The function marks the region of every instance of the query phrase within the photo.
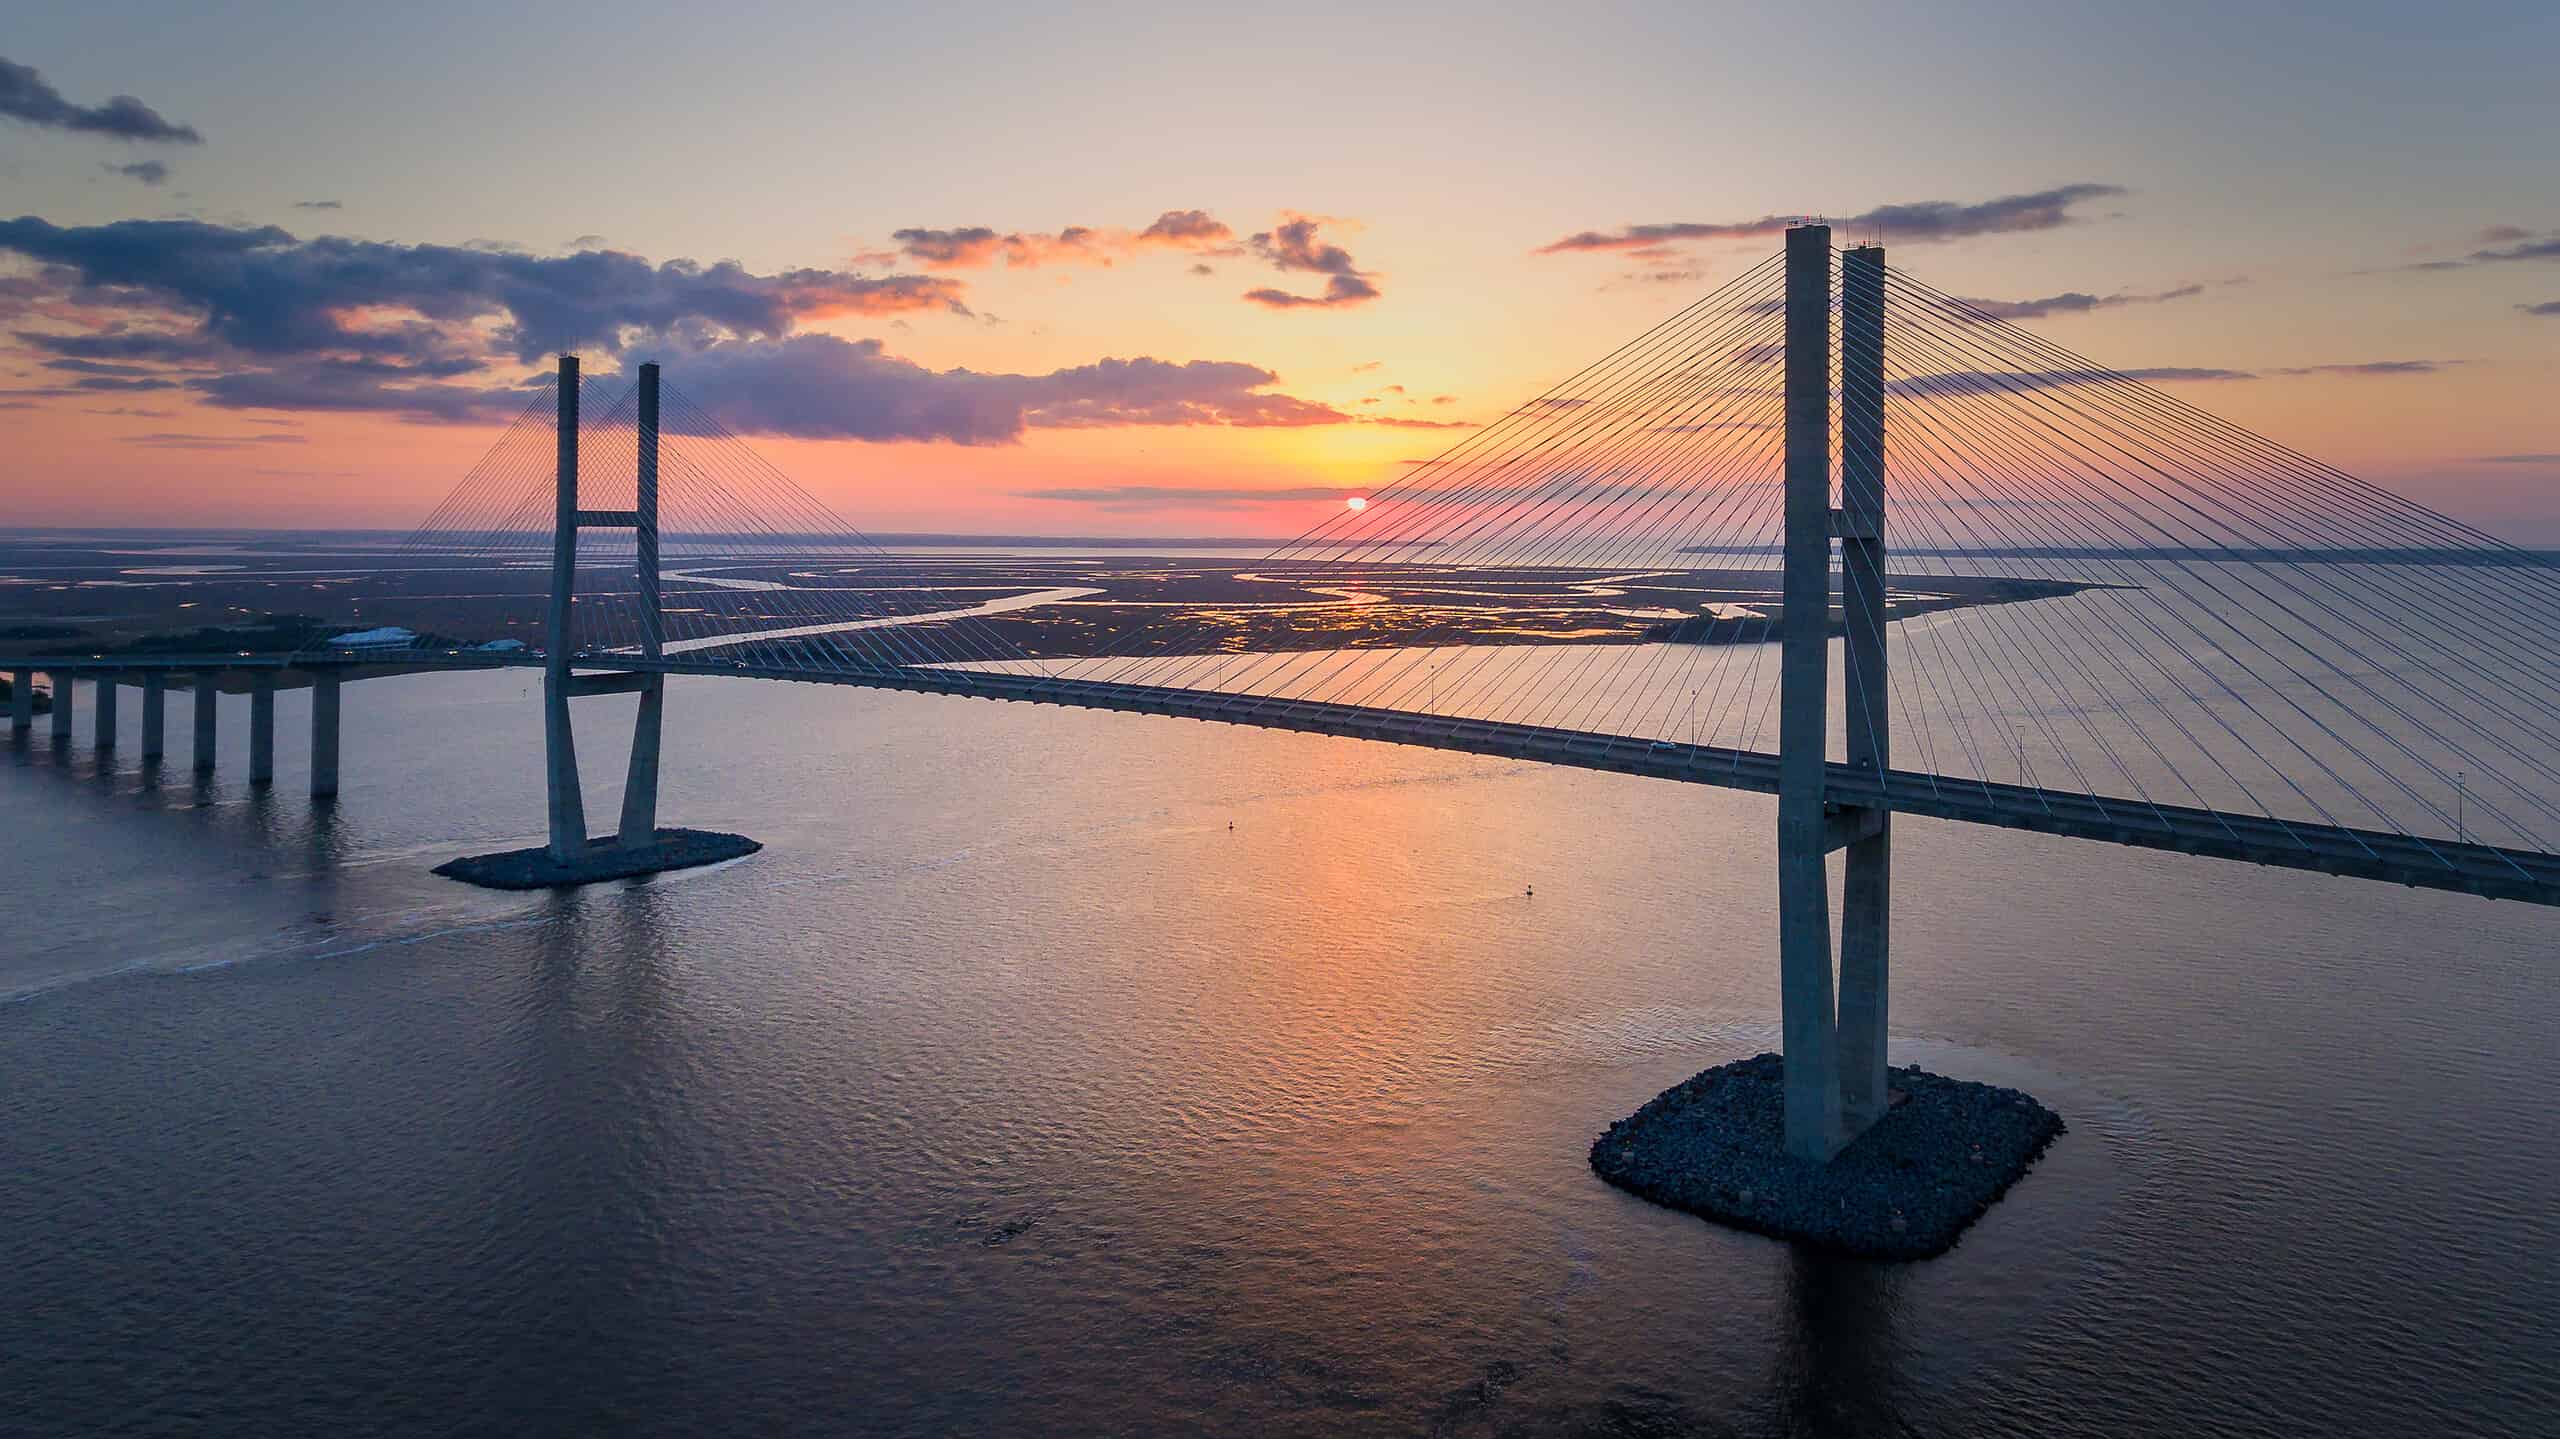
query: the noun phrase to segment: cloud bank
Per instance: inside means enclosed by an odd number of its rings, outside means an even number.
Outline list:
[[[550,258],[491,246],[406,245],[323,236],[304,240],[280,228],[178,220],[63,226],[28,216],[0,222],[0,254],[30,263],[33,273],[7,277],[0,303],[76,326],[74,330],[19,330],[18,343],[53,360],[148,366],[115,382],[123,389],[190,387],[217,407],[391,412],[434,421],[486,419],[509,413],[522,401],[518,386],[489,375],[554,352],[580,350],[616,355],[641,337],[781,339],[809,320],[843,316],[880,317],[925,310],[968,315],[960,282],[945,277],[803,268],[759,274],[733,261],[649,260],[604,248]]]
[[[888,352],[881,342],[809,330],[808,322],[836,317],[895,318],[924,310],[969,315],[960,281],[949,276],[803,268],[757,273],[733,261],[651,260],[606,248],[548,257],[498,245],[395,244],[187,219],[65,226],[26,216],[0,222],[0,259],[26,268],[0,277],[0,301],[23,318],[13,338],[59,381],[7,393],[12,401],[171,389],[217,409],[391,414],[417,422],[498,422],[520,411],[540,379],[533,365],[555,351],[665,359],[684,390],[740,431],[801,438],[1009,445],[1035,429],[1160,426],[1259,428],[1362,424],[1414,429],[1462,428],[1461,421],[1359,415],[1280,391],[1274,371],[1241,361],[1113,357],[1032,375],[932,369]],[[1337,294],[1376,293],[1342,250],[1320,240],[1315,219],[1294,219],[1249,242],[1275,268],[1324,274]],[[1136,235],[1183,247],[1218,242],[1226,228],[1201,211],[1172,211]]]
[[[1198,425],[1263,428],[1349,423],[1353,418],[1327,405],[1270,391],[1279,378],[1269,370],[1240,362],[1113,359],[1031,375],[932,370],[887,353],[880,342],[809,333],[777,341],[735,340],[711,344],[669,359],[685,390],[736,431],[801,438],[947,442],[969,446],[1016,443],[1028,429]]]
[[[395,244],[330,237],[302,240],[278,227],[231,227],[195,220],[129,221],[67,228],[30,216],[0,222],[0,249],[72,276],[74,297],[124,310],[158,310],[193,327],[169,336],[170,347],[196,354],[209,342],[250,354],[342,353],[423,362],[452,358],[466,343],[458,328],[495,320],[494,344],[522,359],[579,347],[618,351],[626,333],[701,323],[743,333],[779,335],[804,318],[938,309],[967,314],[956,282],[919,275],[868,276],[846,271],[799,269],[758,276],[733,261],[672,260],[655,266],[636,255],[602,249],[553,258],[470,247]]]

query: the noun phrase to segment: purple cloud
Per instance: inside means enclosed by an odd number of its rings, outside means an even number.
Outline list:
[[[1108,266],[1121,258],[1152,249],[1211,254],[1233,254],[1233,230],[1202,209],[1165,211],[1140,230],[1071,226],[1056,232],[999,231],[986,225],[946,228],[908,227],[891,232],[900,253],[929,269],[985,268],[1000,261],[1010,268],[1029,268],[1048,263],[1079,263]]]
[[[1016,497],[1090,504],[1109,510],[1136,511],[1194,508],[1219,508],[1262,503],[1336,502],[1363,491],[1320,486],[1300,486],[1257,489],[1244,487],[1149,485],[1134,484],[1104,487],[1061,487],[1015,491]]]
[[[2032,319],[2058,315],[2079,314],[2128,306],[2165,303],[2201,294],[2205,288],[2199,284],[2191,284],[2164,291],[2147,293],[2123,292],[2102,296],[2081,292],[2068,292],[2039,298],[2015,301],[1972,298],[1962,301],[1992,319],[2009,320]]]
[[[1833,224],[1853,233],[1881,230],[1889,243],[1939,242],[1982,235],[2047,230],[2073,222],[2072,208],[2090,200],[2126,194],[2122,186],[2084,182],[1969,204],[1943,200],[1883,205]],[[1613,231],[1585,230],[1543,246],[1536,254],[1599,251],[1641,251],[1676,242],[1767,238],[1780,234],[1799,217],[1766,214],[1754,219],[1723,222],[1676,222],[1628,225]]]
[[[122,443],[154,448],[198,450],[232,450],[264,445],[293,444],[307,444],[306,437],[298,435],[223,436],[176,432],[155,432],[146,434],[119,437]]]
[[[2457,360],[2404,359],[2361,362],[2332,363],[2276,369],[2269,372],[2280,376],[2300,376],[2330,374],[2360,376],[2391,376],[2432,374],[2463,363]]]
[[[1371,275],[1358,269],[1347,250],[1319,239],[1319,229],[1326,222],[1319,217],[1292,216],[1269,231],[1254,234],[1247,243],[1252,252],[1282,272],[1318,273],[1328,277],[1323,295],[1309,296],[1274,288],[1258,288],[1243,295],[1246,300],[1272,309],[1335,308],[1359,305],[1381,297]]]
[[[193,127],[171,123],[137,98],[127,95],[114,96],[101,106],[81,106],[68,101],[33,68],[0,57],[0,115],[37,127],[100,135],[123,141],[198,144],[203,138]]]
[[[2007,391],[2056,389],[2103,384],[2118,380],[2158,383],[2239,381],[2257,378],[2253,372],[2217,368],[2156,367],[2123,371],[1955,371],[1916,375],[1889,381],[1885,387],[1888,394],[1914,398],[1936,398]]]

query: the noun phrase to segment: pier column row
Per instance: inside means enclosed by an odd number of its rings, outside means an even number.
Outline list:
[[[140,757],[147,765],[162,760],[166,750],[168,671],[156,668],[137,671],[95,671],[94,677],[94,750],[104,756],[118,745],[120,684],[128,680],[140,686],[142,707]],[[339,787],[342,674],[335,666],[312,669],[310,792],[315,799],[336,796]],[[66,745],[74,732],[74,671],[11,668],[10,722],[13,738],[23,738],[34,725],[34,680],[40,672],[51,682],[51,737]],[[249,783],[269,785],[274,780],[277,670],[249,671]],[[204,670],[184,674],[192,693],[192,768],[199,776],[216,770],[220,671]]]

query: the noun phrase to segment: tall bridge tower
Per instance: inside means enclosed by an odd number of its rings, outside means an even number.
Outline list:
[[[1888,1019],[1890,826],[1886,805],[1834,803],[1826,794],[1833,540],[1838,540],[1844,661],[1843,749],[1848,765],[1882,774],[1890,767],[1884,571],[1885,541],[1883,401],[1884,265],[1881,245],[1850,249],[1842,259],[1839,289],[1838,504],[1833,481],[1833,260],[1830,228],[1809,223],[1787,231],[1785,264],[1783,576],[1782,580],[1778,862],[1786,1148],[1798,1158],[1825,1161],[1882,1114],[1886,1104],[1886,1031]],[[1836,985],[1826,857],[1846,850]]]
[[[585,528],[628,528],[635,532],[635,565],[642,622],[641,657],[652,662],[663,658],[663,600],[659,570],[659,365],[647,362],[638,367],[638,425],[634,508],[630,511],[582,509],[579,500],[579,360],[571,354],[559,358],[555,514],[544,679],[549,858],[566,865],[593,848],[587,832],[569,700],[582,695],[635,692],[640,695],[616,844],[623,849],[640,849],[656,842],[657,789],[665,675],[655,672],[575,674],[574,603],[579,532]]]

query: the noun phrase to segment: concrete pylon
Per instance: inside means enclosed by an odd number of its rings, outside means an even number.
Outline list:
[[[112,672],[101,672],[94,687],[93,749],[101,754],[115,749],[118,726],[118,677]]]
[[[13,737],[25,736],[31,729],[33,724],[33,686],[34,670],[21,669],[12,672],[11,718],[10,723]]]
[[[1826,849],[1825,782],[1832,513],[1830,468],[1831,236],[1828,226],[1802,225],[1785,232],[1784,469],[1779,792],[1777,849],[1786,1151],[1795,1158],[1826,1162],[1842,1143]]]
[[[217,722],[218,676],[214,671],[197,672],[192,680],[193,722],[192,763],[194,772],[201,775],[215,771],[217,759]]]
[[[1885,490],[1882,351],[1885,286],[1881,247],[1849,250],[1841,274],[1841,504],[1832,506],[1830,389],[1832,260],[1828,227],[1806,225],[1787,232],[1784,547],[1782,593],[1778,868],[1785,1074],[1785,1148],[1795,1158],[1825,1162],[1884,1113],[1888,1101],[1886,1040],[1889,1012],[1889,817],[1884,811],[1831,803],[1826,795],[1833,538],[1840,542],[1845,661],[1843,753],[1848,764],[1884,772],[1890,764],[1885,572]],[[1836,986],[1825,855],[1847,849]]]
[[[260,671],[253,676],[251,693],[249,782],[253,785],[266,785],[273,781],[276,678],[274,671]]]
[[[1845,639],[1844,754],[1848,764],[1882,773],[1890,768],[1889,674],[1886,649],[1884,397],[1883,352],[1885,291],[1883,248],[1868,245],[1843,252],[1841,282],[1842,491],[1839,523]],[[1853,1138],[1884,1113],[1888,1100],[1886,1038],[1889,1009],[1890,814],[1855,815],[1846,854],[1840,934],[1838,1020],[1843,1139]]]
[[[56,670],[50,672],[50,738],[58,744],[69,744],[73,731],[74,681],[71,671]]]
[[[572,601],[575,589],[578,517],[579,360],[573,355],[561,355],[558,362],[555,509],[551,586],[546,639],[544,688],[549,856],[564,863],[585,852],[588,846],[571,715]]]
[[[341,675],[338,669],[330,667],[314,671],[310,715],[311,733],[310,740],[309,793],[314,800],[332,798],[339,793],[341,693]]]
[[[659,410],[660,368],[655,362],[639,366],[637,402],[637,463],[634,516],[636,580],[641,602],[643,655],[650,660],[662,659],[665,648],[659,560]],[[641,682],[617,841],[625,848],[653,843],[655,838],[665,675],[651,672]]]
[[[166,675],[157,669],[144,673],[142,684],[141,759],[147,763],[161,760],[165,753],[166,717]]]

